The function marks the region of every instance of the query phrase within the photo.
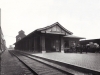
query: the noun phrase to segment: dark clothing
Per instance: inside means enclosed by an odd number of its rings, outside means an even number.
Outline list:
[[[83,52],[87,51],[86,50],[86,46],[84,44],[83,48]]]
[[[76,47],[76,51],[77,53],[79,48],[77,47]]]
[[[81,54],[83,50],[83,46],[80,46],[80,52]]]
[[[90,47],[91,46],[86,46],[86,53],[89,51]]]
[[[100,52],[100,48],[98,48],[100,47],[96,48],[95,52]]]
[[[80,46],[76,46],[76,51],[77,53],[80,49]]]

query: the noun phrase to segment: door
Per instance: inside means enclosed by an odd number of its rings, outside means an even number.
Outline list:
[[[55,47],[56,45],[56,51],[59,51],[59,44],[60,44],[59,40],[56,40]]]
[[[64,48],[68,48],[69,46],[69,41],[67,40],[65,41],[64,42]]]

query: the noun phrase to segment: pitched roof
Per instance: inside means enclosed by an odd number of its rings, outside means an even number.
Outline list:
[[[57,22],[53,24],[42,28],[36,29],[36,31],[41,31],[54,27],[56,25],[57,25],[63,29],[65,31],[71,34],[74,34],[68,30],[62,26],[62,25]]]
[[[80,37],[73,35],[66,35],[68,36],[64,36],[62,37],[73,38],[84,39],[86,39],[84,37]]]

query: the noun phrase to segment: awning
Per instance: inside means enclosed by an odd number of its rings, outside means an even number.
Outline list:
[[[84,37],[80,37],[73,35],[68,35],[66,36],[62,36],[64,37],[69,38],[73,38],[82,39],[86,39]]]

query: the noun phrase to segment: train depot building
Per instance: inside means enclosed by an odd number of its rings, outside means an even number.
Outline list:
[[[25,35],[22,39],[22,35],[24,34],[24,31],[21,30],[17,36],[16,38],[18,41],[17,40],[15,44],[14,42],[15,48],[15,50],[25,51],[40,52],[64,52],[64,49],[69,48],[73,43],[78,44],[79,44],[79,40],[81,39],[85,39],[81,37],[74,36],[72,32],[71,32],[65,28],[60,24],[57,22],[49,26],[42,28],[37,29],[26,36]]]

